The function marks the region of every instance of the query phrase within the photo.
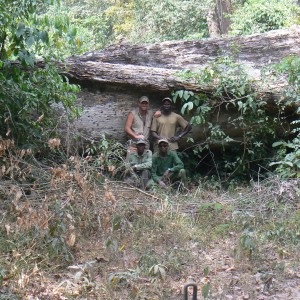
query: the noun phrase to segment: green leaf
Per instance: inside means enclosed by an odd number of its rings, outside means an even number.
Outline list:
[[[112,222],[113,224],[113,229],[114,231],[120,229],[121,227],[121,223],[122,219],[121,216],[118,216],[114,217],[114,218]]]
[[[215,203],[214,208],[217,210],[222,210],[223,206],[221,203]]]
[[[30,47],[34,44],[35,40],[33,36],[30,36],[30,37],[26,39],[26,43],[28,47]]]
[[[16,36],[18,37],[22,36],[25,32],[25,24],[23,23],[19,23],[17,28],[15,32]]]
[[[45,31],[40,31],[39,33],[39,37],[41,41],[47,44],[49,43],[49,37],[47,32]]]
[[[204,299],[207,299],[209,294],[210,288],[210,284],[209,283],[205,284],[202,288],[202,295]]]
[[[274,142],[272,145],[272,147],[277,147],[285,144],[285,142],[279,141],[278,142]]]
[[[206,266],[203,271],[204,275],[204,276],[208,276],[209,272],[209,268],[210,267]]]

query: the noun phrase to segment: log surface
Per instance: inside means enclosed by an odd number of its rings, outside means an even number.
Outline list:
[[[84,82],[88,81],[101,85],[110,84],[136,87],[156,91],[171,91],[175,89],[182,89],[199,90],[200,88],[192,82],[181,79],[175,74],[179,71],[185,69],[196,70],[205,66],[213,59],[222,55],[234,55],[245,68],[251,79],[260,80],[260,72],[261,68],[277,62],[283,58],[292,54],[300,56],[300,27],[294,27],[290,29],[272,31],[267,33],[245,36],[185,41],[171,41],[147,45],[137,45],[121,44],[111,46],[102,51],[89,52],[81,56],[73,56],[67,60],[63,72],[68,76]],[[205,91],[211,87],[201,87]]]

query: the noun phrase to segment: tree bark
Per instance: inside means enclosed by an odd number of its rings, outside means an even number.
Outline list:
[[[210,37],[219,37],[225,34],[228,34],[230,25],[230,19],[226,16],[232,12],[232,5],[231,0],[215,0],[214,6],[212,6],[208,13],[207,20],[208,28]]]
[[[187,41],[171,41],[147,45],[136,45],[122,44],[109,47],[102,51],[90,52],[80,56],[74,56],[67,59],[64,65],[60,65],[62,72],[69,77],[77,80],[82,83],[87,82],[99,86],[111,85],[145,89],[147,91],[154,91],[169,92],[180,89],[208,92],[213,90],[214,86],[199,86],[190,80],[186,80],[178,76],[178,71],[189,69],[194,71],[207,66],[208,62],[223,55],[234,56],[244,67],[250,78],[257,83],[257,92],[264,94],[268,98],[274,98],[280,88],[278,83],[264,87],[261,83],[261,69],[279,61],[286,56],[293,55],[300,56],[300,26],[289,29],[272,31],[267,33],[246,36]]]

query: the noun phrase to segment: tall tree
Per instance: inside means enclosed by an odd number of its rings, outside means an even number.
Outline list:
[[[210,37],[218,37],[224,34],[228,34],[230,25],[230,22],[229,15],[232,11],[232,4],[231,0],[215,0],[212,5],[208,12],[207,19],[209,33]]]

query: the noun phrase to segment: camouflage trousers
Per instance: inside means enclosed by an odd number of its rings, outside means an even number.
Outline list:
[[[133,172],[130,173],[128,177],[126,177],[124,181],[127,183],[143,190],[145,190],[148,182],[150,178],[150,170],[146,169],[144,170]]]

